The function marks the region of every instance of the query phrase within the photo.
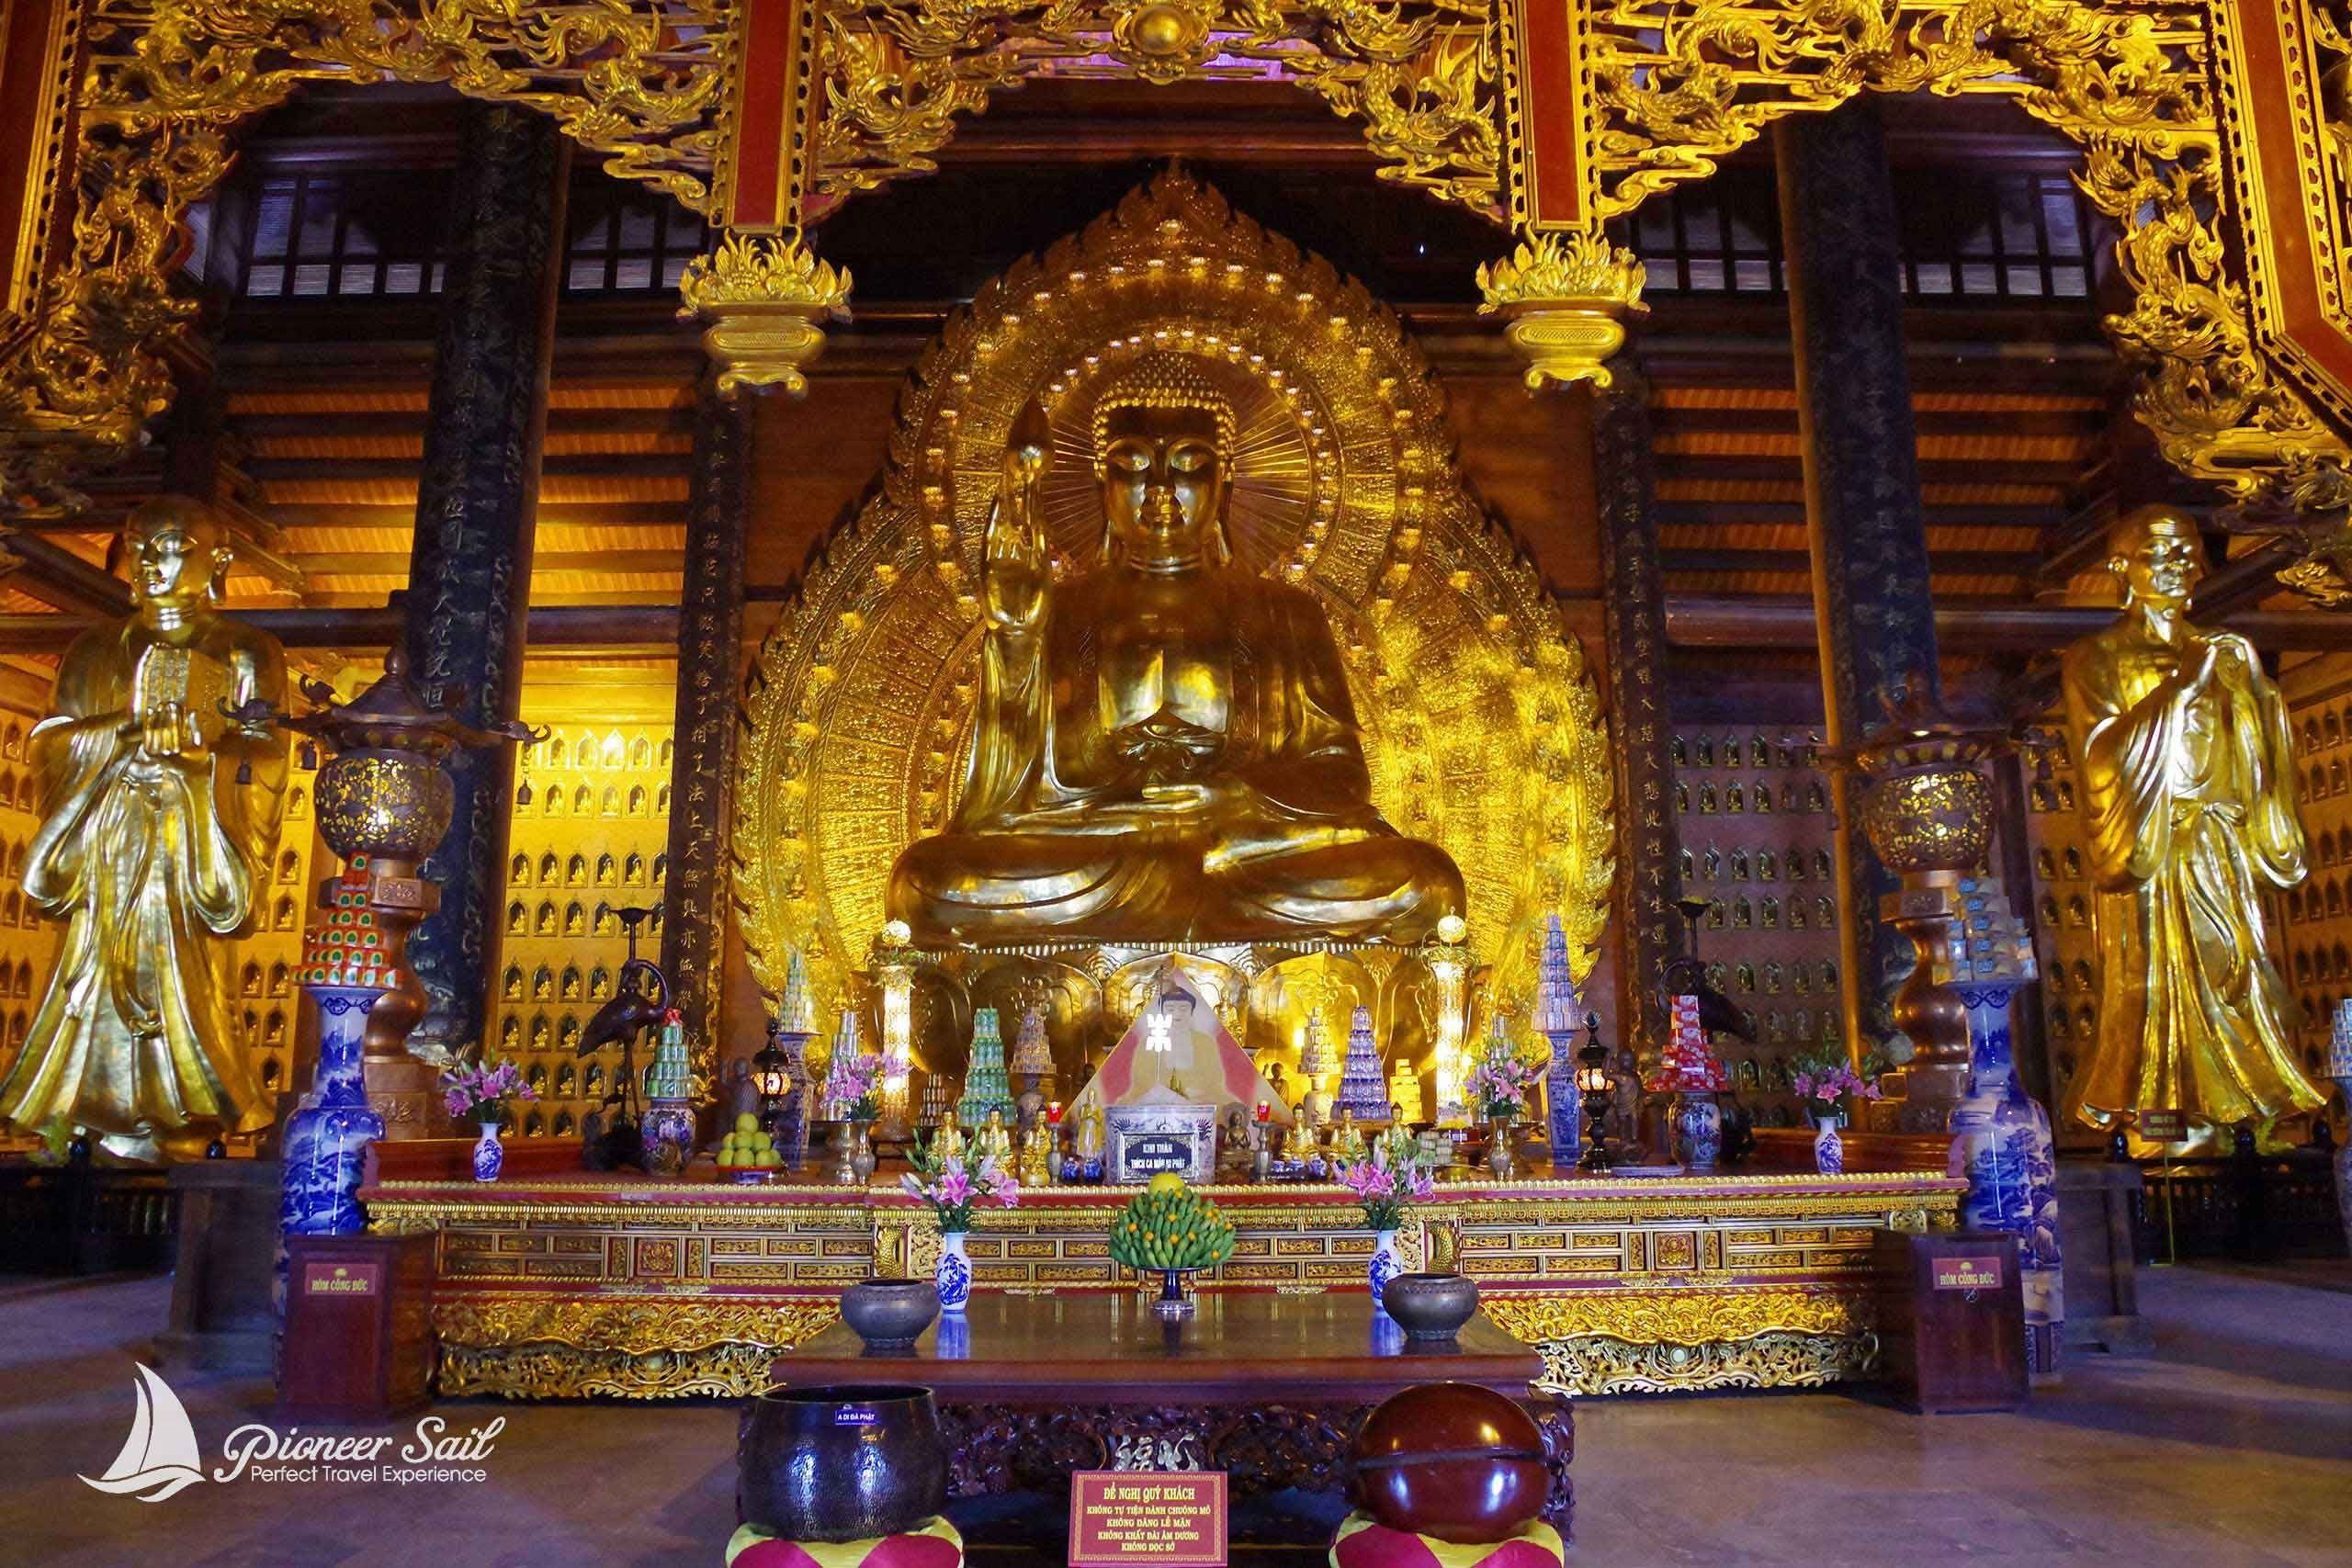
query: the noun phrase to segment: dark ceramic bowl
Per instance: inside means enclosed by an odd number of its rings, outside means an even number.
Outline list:
[[[901,1348],[910,1347],[939,1314],[940,1304],[935,1285],[931,1280],[867,1279],[844,1290],[841,1303],[843,1319],[870,1348]]]
[[[1451,1339],[1476,1311],[1478,1289],[1474,1280],[1457,1273],[1405,1273],[1391,1278],[1382,1289],[1382,1305],[1412,1339]]]
[[[785,1540],[838,1542],[903,1533],[943,1513],[946,1502],[947,1459],[931,1390],[916,1386],[816,1385],[772,1388],[747,1401],[739,1434],[739,1518]]]

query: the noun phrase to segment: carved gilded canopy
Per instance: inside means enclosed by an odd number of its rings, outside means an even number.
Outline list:
[[[2342,598],[2352,560],[2352,323],[2346,312],[2348,45],[2337,6],[2306,0],[15,0],[0,96],[10,107],[0,172],[0,504],[18,511],[75,505],[74,476],[129,452],[172,396],[166,355],[194,313],[175,278],[187,210],[222,177],[237,125],[311,81],[427,80],[543,109],[617,175],[651,183],[732,235],[686,287],[734,385],[793,385],[849,284],[809,254],[802,229],[854,192],[930,167],[958,123],[1001,88],[1046,74],[1121,76],[1137,85],[1238,73],[1293,81],[1360,126],[1385,175],[1507,222],[1522,243],[1481,275],[1487,299],[1543,378],[1600,378],[1643,280],[1609,227],[1657,190],[1701,176],[1782,116],[1826,110],[1865,90],[2002,97],[2080,145],[2082,188],[2121,231],[2116,260],[2131,298],[2107,326],[2139,374],[2135,405],[2167,457],[2303,547],[2289,581],[2319,599]]]
[[[1457,468],[1442,393],[1395,316],[1332,267],[1233,212],[1214,190],[1171,172],[1086,229],[989,283],[925,353],[902,393],[883,482],[857,518],[829,541],[763,649],[748,700],[751,737],[741,751],[733,827],[747,935],[763,984],[779,987],[788,946],[806,950],[819,990],[832,996],[882,925],[885,878],[901,846],[945,824],[967,746],[980,633],[977,592],[981,538],[1012,419],[1034,395],[1049,392],[1063,460],[1046,508],[1058,571],[1087,565],[1103,529],[1086,426],[1095,391],[1138,354],[1169,346],[1201,356],[1229,387],[1240,419],[1232,528],[1239,558],[1311,589],[1330,615],[1364,726],[1377,805],[1400,831],[1441,843],[1465,873],[1472,939],[1482,958],[1515,957],[1555,908],[1579,953],[1600,937],[1612,862],[1608,746],[1581,650],[1509,536],[1484,513]]]

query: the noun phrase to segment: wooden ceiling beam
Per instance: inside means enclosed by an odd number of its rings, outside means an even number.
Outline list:
[[[1817,646],[1816,615],[1810,597],[1668,594],[1666,607],[1668,640],[1686,648],[1813,648]],[[1947,652],[2043,652],[2059,649],[2113,622],[2117,614],[2112,608],[2022,604],[1942,604],[1936,611],[1938,636]],[[2220,624],[2245,636],[2265,651],[2352,652],[2352,616],[2327,612],[2256,611],[2223,616]]]
[[[420,459],[362,457],[250,458],[244,467],[254,479],[265,485],[275,480],[314,479],[406,479],[415,478],[421,467]],[[683,474],[689,465],[689,452],[636,454],[600,453],[548,455],[541,459],[541,476],[568,478],[671,476]]]
[[[15,570],[5,578],[8,585],[71,615],[120,615],[129,613],[131,604],[130,584],[47,539],[12,532],[0,535],[0,550],[14,558]]]
[[[2012,484],[2066,487],[2080,477],[2079,464],[2014,457],[1920,457],[1917,466],[1923,483]],[[1660,482],[1684,480],[1785,482],[1802,472],[1798,456],[1767,456],[1661,451],[1656,457]]]
[[[615,573],[641,572],[678,572],[683,570],[684,544],[676,548],[643,548],[535,552],[532,560],[533,573],[565,570]],[[379,552],[322,552],[303,554],[302,562],[317,577],[382,574],[406,575],[411,553],[403,548]]]
[[[1920,434],[2097,439],[2105,427],[2104,411],[2004,411],[1996,409],[1914,409],[1914,424]],[[1652,431],[1660,434],[1724,431],[1793,434],[1799,427],[1796,409],[1653,405],[1647,415]]]
[[[429,417],[424,410],[352,411],[250,413],[232,416],[231,426],[240,434],[254,438],[383,437],[398,435],[423,436]],[[653,407],[591,408],[549,407],[547,417],[549,434],[691,434],[695,413],[690,406],[669,405]]]
[[[1805,550],[1695,547],[1665,548],[1660,551],[1660,567],[1668,572],[1810,571],[1809,557]],[[1929,548],[1931,569],[1939,575],[2007,577],[2022,578],[2030,574],[2040,558],[2033,553],[1964,549],[1939,550]]]
[[[541,525],[606,526],[683,526],[688,509],[684,502],[619,501],[608,502],[560,502],[541,501],[537,509],[537,520]],[[286,528],[413,529],[416,510],[413,504],[277,502],[269,507],[269,514]]]
[[[1803,502],[1689,501],[1661,501],[1654,504],[1660,527],[1747,525],[1804,526],[1808,518]],[[1929,501],[1923,505],[1928,529],[1968,527],[2041,528],[2046,508],[1978,504],[1941,504]]]

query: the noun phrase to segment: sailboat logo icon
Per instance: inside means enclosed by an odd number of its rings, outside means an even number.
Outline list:
[[[90,1486],[110,1494],[137,1495],[141,1502],[159,1503],[203,1478],[199,1450],[187,1413],[169,1385],[151,1368],[138,1363],[137,1406],[130,1434],[120,1451],[102,1477],[80,1476]]]

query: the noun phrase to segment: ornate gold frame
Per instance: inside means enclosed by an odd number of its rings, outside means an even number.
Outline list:
[[[1159,343],[1188,347],[1229,375],[1246,423],[1236,489],[1261,484],[1296,501],[1306,526],[1242,554],[1314,591],[1332,617],[1367,733],[1375,799],[1399,829],[1446,846],[1470,883],[1471,939],[1504,996],[1532,987],[1532,942],[1546,912],[1561,911],[1573,954],[1599,941],[1613,860],[1606,739],[1581,649],[1508,535],[1486,517],[1456,467],[1441,390],[1395,316],[1325,263],[1230,211],[1215,192],[1170,172],[1076,235],[992,280],[927,350],[902,394],[886,471],[872,501],[811,566],[761,650],[734,795],[739,893],[754,974],[775,994],[788,950],[805,953],[820,999],[836,1002],[883,922],[883,886],[899,846],[945,824],[966,736],[980,627],[977,593],[980,544],[1007,431],[1033,394],[1067,386],[1077,416],[1090,409],[1081,383]],[[1098,503],[1082,474],[1047,509],[1077,508]],[[1055,534],[1087,554],[1088,520],[1075,512]],[[1251,451],[1271,454],[1263,477],[1253,476]]]
[[[618,175],[643,180],[708,214],[736,141],[725,85],[740,64],[736,24],[786,6],[809,54],[791,127],[797,177],[780,220],[703,271],[694,303],[717,319],[747,296],[770,324],[730,367],[739,384],[791,384],[847,286],[807,259],[798,227],[848,194],[932,165],[959,116],[979,112],[993,90],[1047,72],[1117,73],[1159,82],[1250,63],[1301,83],[1362,126],[1387,176],[1509,220],[1524,247],[1484,274],[1490,308],[1509,318],[1540,379],[1597,378],[1641,288],[1638,270],[1603,229],[1655,190],[1703,175],[1782,115],[1825,110],[1865,89],[2004,96],[2083,147],[2082,187],[2123,231],[2116,254],[2133,303],[2107,324],[2141,375],[2136,407],[2172,463],[2224,487],[2254,526],[2289,534],[2304,554],[2288,580],[2323,601],[2343,597],[2352,549],[2352,333],[2344,318],[2346,31],[2319,0],[2199,0],[2112,6],[2080,0],[582,0],[509,6],[466,0],[424,8],[403,0],[50,0],[79,19],[52,32],[39,85],[79,79],[71,111],[46,117],[67,133],[36,138],[26,191],[80,190],[70,222],[43,224],[37,196],[0,217],[41,253],[39,304],[0,325],[0,494],[15,511],[73,505],[72,477],[127,453],[172,396],[165,356],[193,309],[172,287],[187,212],[224,174],[234,126],[311,80],[430,80],[545,110]]]

